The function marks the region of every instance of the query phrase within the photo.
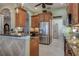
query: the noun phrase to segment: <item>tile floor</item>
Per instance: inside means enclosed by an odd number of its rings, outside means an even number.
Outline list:
[[[49,45],[44,45],[40,44],[39,53],[40,56],[64,56],[64,40],[62,39],[53,39],[51,44]]]

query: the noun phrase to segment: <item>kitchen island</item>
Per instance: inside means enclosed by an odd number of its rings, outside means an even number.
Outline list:
[[[74,39],[68,39],[67,41],[66,39],[65,48],[65,56],[79,56],[79,40],[78,39],[72,40]]]
[[[75,39],[77,40],[74,40],[70,39],[72,40],[67,40],[67,43],[69,47],[72,52],[71,54],[74,56],[79,56],[79,40]]]
[[[30,50],[29,52],[30,48],[30,35],[24,35],[20,36],[16,35],[6,35],[0,34],[0,56],[29,56],[30,54]]]

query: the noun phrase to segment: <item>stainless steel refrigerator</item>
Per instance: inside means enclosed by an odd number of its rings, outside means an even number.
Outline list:
[[[40,22],[40,44],[44,44],[49,45],[52,41],[52,28],[51,24],[52,26],[51,22],[47,22],[43,21],[44,22]]]

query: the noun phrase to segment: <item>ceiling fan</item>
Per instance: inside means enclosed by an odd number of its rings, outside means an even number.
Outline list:
[[[43,9],[47,8],[46,7],[46,5],[53,5],[53,3],[40,3],[34,6],[37,7],[41,5]],[[44,11],[42,12],[47,12],[47,10],[42,10]]]

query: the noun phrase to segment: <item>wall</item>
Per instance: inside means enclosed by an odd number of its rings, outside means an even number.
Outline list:
[[[1,6],[0,10],[0,14],[2,10],[6,8],[8,8],[10,10],[11,14],[11,30],[13,28],[14,30],[15,26],[15,5],[13,4],[9,4],[11,5],[6,4],[6,5]]]
[[[61,38],[62,40],[63,36],[63,30],[64,30],[63,26],[64,28],[63,23],[63,19],[61,18],[54,18],[54,20],[52,20],[52,31],[53,39],[60,39]]]
[[[67,18],[68,20],[67,13],[67,8],[57,8],[59,9],[54,9],[52,10],[53,16],[62,16],[64,24],[65,25],[69,24],[68,23]]]

